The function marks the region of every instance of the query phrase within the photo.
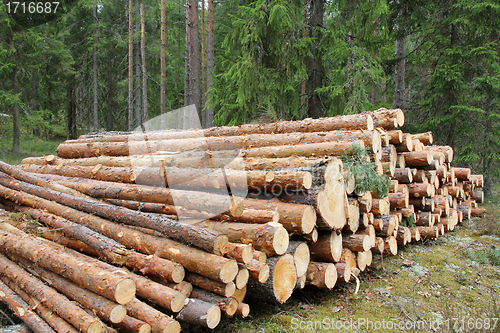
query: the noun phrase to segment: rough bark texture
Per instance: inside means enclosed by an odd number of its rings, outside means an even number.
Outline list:
[[[42,282],[28,273],[13,262],[8,259],[4,256],[0,254],[0,265],[2,274],[11,280],[16,281],[17,285],[27,293],[41,300],[45,300],[44,304],[76,328],[83,332],[94,333],[100,333],[102,330],[102,326],[98,319],[89,315],[79,307],[73,304],[65,297],[46,285]]]

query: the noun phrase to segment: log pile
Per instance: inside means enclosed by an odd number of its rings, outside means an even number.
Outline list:
[[[251,311],[245,297],[284,303],[298,289],[310,285],[324,290],[347,283],[371,265],[375,255],[396,255],[398,247],[424,239],[435,239],[464,219],[484,215],[484,209],[476,206],[483,201],[483,176],[471,174],[471,169],[452,167],[453,151],[451,147],[433,145],[432,133],[409,134],[397,129],[405,123],[402,110],[382,109],[355,115],[258,125],[247,125],[184,131],[162,131],[147,133],[106,133],[85,136],[59,144],[57,155],[25,158],[19,167],[0,162],[0,209],[23,213],[30,218],[17,218],[4,211],[0,213],[0,298],[18,312],[24,308],[21,319],[35,331],[62,331],[179,332],[183,323],[215,328],[223,315],[247,317]],[[360,157],[388,184],[386,189],[359,187],[363,180],[344,162],[354,150],[364,148],[369,155]]]

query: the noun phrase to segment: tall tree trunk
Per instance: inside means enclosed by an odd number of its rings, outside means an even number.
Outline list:
[[[166,102],[165,98],[166,98],[165,92],[166,70],[166,57],[165,53],[166,45],[166,4],[165,0],[161,0],[161,57],[160,61],[161,65],[161,71],[160,94],[160,103],[161,125],[161,129],[166,129]]]
[[[93,124],[94,132],[99,132],[98,104],[98,88],[97,83],[98,85],[97,76],[97,37],[97,5],[93,9],[93,19],[94,27],[93,32],[94,38],[93,42],[94,46],[93,51]]]
[[[307,84],[308,108],[308,116],[312,118],[318,118],[322,116],[323,112],[323,108],[320,95],[315,90],[323,86],[322,85],[324,73],[322,62],[322,57],[323,53],[321,52],[319,47],[321,40],[323,25],[324,10],[325,0],[311,0],[310,7],[310,18],[309,23],[310,31],[310,35],[313,39],[311,50],[312,55],[309,59],[308,77],[309,77]]]
[[[208,0],[208,10],[209,16],[207,34],[207,85],[207,101],[211,98],[212,94],[213,82],[213,75],[215,70],[214,59],[215,40],[214,37],[214,25],[215,21],[214,16],[214,0]],[[213,106],[206,109],[207,116],[205,125],[207,128],[213,126],[214,114],[214,110]]]
[[[33,75],[32,88],[32,107],[33,111],[39,111],[39,108],[40,109],[38,100],[39,98],[39,92],[38,94],[39,89],[38,72],[38,68],[35,68],[34,71]],[[36,137],[40,137],[40,128],[36,126],[33,130],[33,135]]]
[[[198,12],[198,1],[191,0],[187,0],[186,5],[186,47],[185,80],[185,100],[184,105],[187,106],[194,104],[198,113],[200,110],[200,89],[199,56]],[[189,114],[185,114],[184,119],[183,128],[189,127],[192,123]]]
[[[13,138],[12,153],[20,153],[20,135],[19,112],[19,104],[16,102],[14,102],[13,109]],[[18,88],[18,67],[14,65],[13,70],[13,94],[16,95],[19,93]]]
[[[128,30],[129,34],[128,51],[128,95],[127,104],[128,112],[127,116],[128,120],[128,129],[130,132],[133,128],[133,97],[132,99],[133,91],[133,0],[129,0],[129,23]]]
[[[201,18],[202,26],[201,30],[202,34],[202,42],[201,46],[202,60],[202,75],[201,73],[202,81],[202,89],[201,95],[202,97],[201,102],[202,116],[203,114],[202,121],[202,127],[205,128],[206,126],[206,119],[207,117],[206,112],[204,109],[206,101],[206,46],[205,41],[206,43],[205,34],[206,36],[205,25],[205,0],[201,0],[202,16],[202,20]]]
[[[68,124],[67,122],[68,130],[68,139],[77,139],[77,107],[76,103],[75,84],[75,79],[76,81],[75,75],[71,75],[68,79],[67,88],[67,98],[68,102],[67,109],[67,114]]]
[[[141,47],[142,69],[142,119],[141,123],[143,127],[148,118],[147,97],[147,78],[146,63],[145,40],[145,18],[144,3],[141,3],[140,7],[141,23]],[[144,126],[143,129],[144,131]]]
[[[113,54],[111,48],[111,44],[109,41],[107,44],[107,82],[108,88],[106,104],[107,104],[106,117],[106,131],[113,131],[113,93],[114,89],[113,85],[112,64],[112,58]],[[108,10],[107,15],[107,20],[108,24],[107,27],[107,34],[110,41],[112,37],[111,24],[111,10]]]
[[[136,42],[134,47],[135,49],[135,87],[134,91],[135,97],[134,96],[135,106],[135,119],[134,128],[142,125],[141,121],[142,119],[142,101],[141,96],[142,98],[141,89],[142,84],[141,81],[141,59],[140,40]],[[137,22],[136,27],[136,31],[138,32],[140,28],[140,22]]]
[[[181,93],[180,89],[181,79],[181,55],[180,57],[181,51],[181,37],[182,29],[180,25],[179,24],[179,28],[177,44],[177,57],[178,61],[177,80],[177,108],[180,109],[181,105]],[[181,128],[181,125],[180,112],[177,112],[177,128]],[[178,10],[179,18],[181,15],[181,2],[179,2],[179,6]]]
[[[400,32],[400,38],[396,39],[395,55],[396,61],[394,79],[394,89],[393,108],[399,108],[404,109],[405,89],[405,69],[406,47],[406,33],[404,32],[404,27],[401,27],[398,23],[397,30],[403,29]],[[398,14],[399,17],[402,17],[404,13],[403,9],[401,9]]]

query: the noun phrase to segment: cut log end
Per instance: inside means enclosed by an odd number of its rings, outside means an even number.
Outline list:
[[[220,235],[216,237],[214,241],[214,254],[222,256],[228,252],[228,237],[225,235]]]
[[[303,188],[306,189],[310,189],[312,186],[313,182],[313,178],[311,174],[312,173],[307,172],[303,174],[302,185]]]
[[[173,282],[178,283],[182,282],[185,276],[185,270],[183,266],[181,265],[177,265],[174,269],[171,274],[171,277]]]
[[[103,331],[103,327],[101,323],[102,322],[96,321],[92,323],[91,323],[86,330],[86,333],[100,333]]]
[[[289,254],[285,254],[280,258],[276,262],[273,273],[273,290],[277,301],[282,304],[288,300],[292,294],[293,290],[295,289],[297,277],[296,276],[295,267],[293,259],[293,256]]]
[[[166,325],[166,326],[163,330],[164,333],[176,333],[181,332],[181,326],[179,322],[177,321],[173,321]]]
[[[125,304],[131,301],[135,298],[136,290],[136,286],[133,280],[129,279],[124,279],[117,284],[114,297],[115,297],[115,301],[119,304]]]
[[[124,306],[120,305],[118,305],[113,308],[110,313],[109,320],[113,323],[118,323],[123,321],[127,314],[127,312]]]
[[[306,242],[299,244],[295,250],[295,252],[293,255],[296,269],[297,277],[301,277],[302,276],[306,273],[307,269],[310,259],[310,254],[309,247]]]
[[[228,283],[234,280],[237,275],[239,271],[239,269],[236,261],[234,260],[229,260],[225,263],[224,263],[220,271],[219,277],[222,283]]]
[[[258,280],[260,283],[264,283],[269,279],[270,273],[270,269],[268,265],[266,263],[261,269],[258,276]]]
[[[283,227],[279,224],[280,228],[276,228],[273,239],[273,247],[277,255],[281,255],[285,253],[288,248],[289,244],[289,235],[285,228]]]
[[[177,295],[174,296],[171,301],[171,311],[175,313],[179,312],[184,306],[185,300],[186,300],[186,296],[180,292],[178,292]]]
[[[239,316],[243,318],[246,318],[250,313],[250,307],[248,304],[240,302],[238,306],[238,308],[235,314],[235,315]]]
[[[317,218],[316,213],[313,207],[309,206],[304,210],[304,212],[302,218],[302,231],[304,234],[308,234],[312,232],[316,224],[316,220]]]
[[[244,268],[240,268],[238,273],[236,277],[234,282],[235,286],[237,289],[241,289],[246,286],[247,283],[249,278],[249,273],[248,269]]]

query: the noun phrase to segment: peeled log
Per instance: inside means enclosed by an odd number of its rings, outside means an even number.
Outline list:
[[[334,263],[328,263],[310,262],[307,269],[306,276],[306,284],[313,285],[319,288],[326,289],[332,289],[335,285],[338,277],[336,267]]]
[[[186,304],[182,310],[177,314],[176,319],[180,322],[206,327],[212,329],[216,327],[219,324],[221,316],[221,312],[220,308],[216,304],[208,302],[203,301],[199,299],[188,298],[186,301]]]
[[[11,289],[6,285],[0,281],[0,301],[6,305],[7,305],[14,315],[20,319],[30,328],[35,332],[40,333],[55,333],[55,331],[42,319],[36,314],[24,300]]]
[[[337,262],[340,260],[342,252],[342,234],[338,234],[334,231],[332,232],[323,232],[319,233],[318,240],[314,243],[309,243],[310,257],[312,261],[325,262]]]
[[[293,291],[295,288],[297,279],[293,256],[289,254],[286,254],[282,256],[269,258],[268,263],[270,270],[270,277],[267,282],[263,284],[250,280],[248,285],[251,291],[248,295],[256,298],[260,300],[276,301],[282,304],[291,296]]]
[[[37,262],[39,266],[68,278],[75,283],[99,294],[115,301],[120,304],[124,304],[134,298],[136,290],[135,283],[131,280],[109,271],[104,270],[87,263],[61,251],[57,251],[31,236],[7,224],[1,223],[0,227],[3,231],[0,235],[0,246],[5,249],[10,253],[20,256],[33,262]],[[17,233],[14,235],[10,231]],[[21,238],[17,235],[23,235]]]
[[[279,255],[284,254],[288,247],[289,243],[289,236],[286,230],[281,224],[272,222],[265,224],[228,223],[224,222],[208,221],[202,221],[196,225],[212,229],[226,235],[231,242],[247,244],[251,244],[256,249],[264,252],[269,256]]]
[[[82,332],[93,333],[100,333],[102,330],[102,326],[98,319],[89,315],[80,308],[71,302],[64,296],[60,294],[53,289],[49,287],[39,280],[31,275],[4,256],[0,254],[0,264],[2,275],[8,277],[11,281],[15,281],[17,285],[27,293],[35,297],[40,300],[44,300],[44,304],[60,316]]]

